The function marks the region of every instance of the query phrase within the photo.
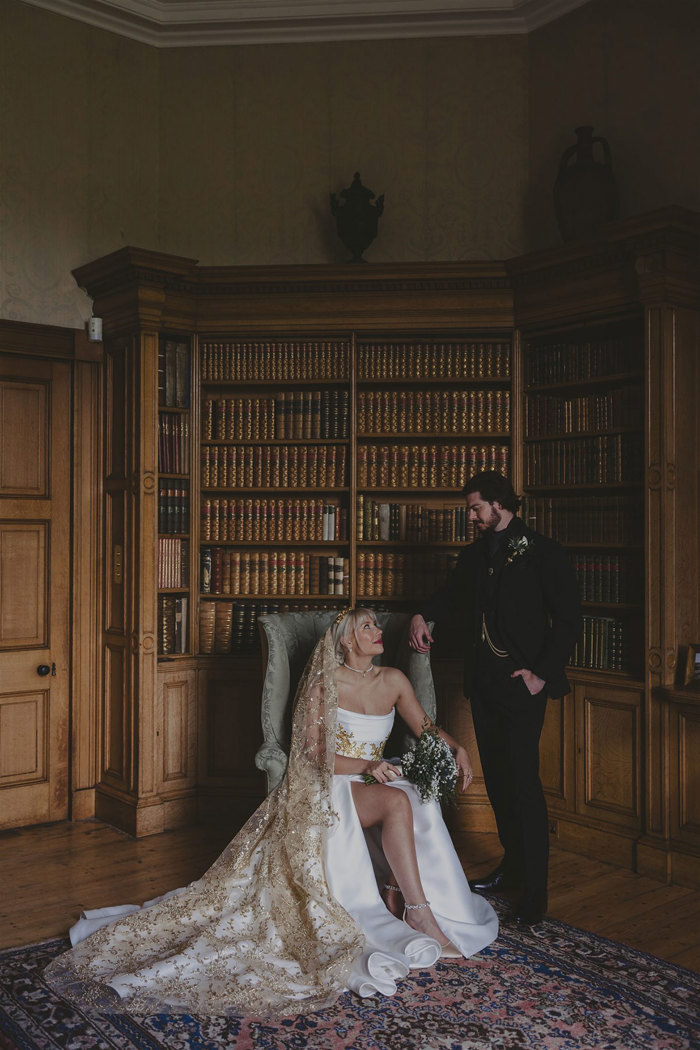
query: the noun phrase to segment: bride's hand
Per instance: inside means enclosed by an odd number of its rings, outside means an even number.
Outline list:
[[[466,751],[463,747],[459,746],[455,750],[454,755],[458,770],[460,787],[460,792],[465,793],[470,786],[473,780],[473,772],[470,760]]]
[[[401,768],[385,760],[369,761],[363,775],[366,777],[371,776],[376,781],[381,784],[385,784],[390,783],[402,776]]]

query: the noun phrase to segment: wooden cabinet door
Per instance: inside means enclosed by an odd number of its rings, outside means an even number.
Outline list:
[[[641,727],[643,700],[641,688],[634,686],[582,683],[575,684],[577,765],[576,811],[583,816],[636,833],[641,830],[641,795],[642,773]]]
[[[0,354],[0,789],[0,826],[5,828],[62,819],[68,817],[69,701],[70,503],[71,483],[70,436],[71,402],[70,364]]]

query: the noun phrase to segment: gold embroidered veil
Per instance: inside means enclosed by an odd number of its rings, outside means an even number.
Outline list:
[[[330,894],[324,868],[324,844],[335,819],[331,802],[337,715],[336,661],[332,626],[315,648],[302,677],[295,702],[288,769],[285,776],[205,874],[190,886],[105,926],[52,962],[45,972],[50,986],[85,1009],[136,1014],[163,1013],[279,1015],[317,1010],[331,1003],[345,986],[352,964],[366,948],[362,930]]]

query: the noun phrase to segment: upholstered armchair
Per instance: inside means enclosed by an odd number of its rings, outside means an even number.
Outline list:
[[[335,619],[338,612],[295,612],[265,615],[258,618],[262,642],[264,675],[261,714],[264,741],[255,757],[256,766],[266,774],[268,792],[278,785],[285,773],[290,740],[292,708],[297,687],[307,661],[315,645]],[[398,667],[407,675],[423,707],[431,718],[436,718],[436,699],[430,664],[429,654],[418,654],[408,645],[409,614],[379,612],[376,617],[383,630],[384,653],[374,662]],[[389,755],[400,755],[413,737],[399,717],[386,750]]]

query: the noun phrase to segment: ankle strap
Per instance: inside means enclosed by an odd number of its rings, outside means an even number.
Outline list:
[[[405,904],[405,910],[415,910],[422,909],[430,907],[430,903],[427,899],[425,903],[410,905],[412,904]]]
[[[394,891],[401,893],[401,890],[399,886],[387,883],[387,884],[383,885],[385,890]]]

